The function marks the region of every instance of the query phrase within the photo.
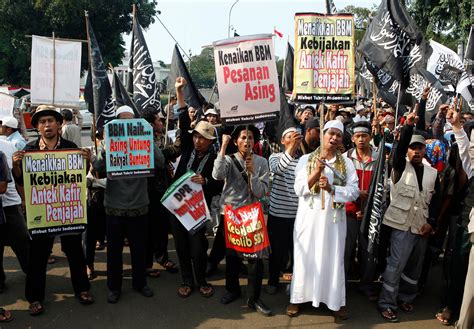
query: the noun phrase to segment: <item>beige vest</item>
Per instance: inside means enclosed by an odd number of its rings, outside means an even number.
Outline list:
[[[423,163],[424,169],[422,182],[423,190],[419,192],[415,169],[409,161],[406,161],[406,167],[399,181],[395,184],[391,183],[390,196],[391,202],[384,216],[383,224],[404,231],[411,229],[411,233],[418,234],[421,227],[426,223],[429,216],[429,205],[434,191],[437,174],[437,170]]]

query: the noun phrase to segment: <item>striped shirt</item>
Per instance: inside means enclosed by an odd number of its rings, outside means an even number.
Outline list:
[[[269,165],[271,173],[273,173],[273,179],[270,197],[270,204],[269,213],[274,216],[285,218],[295,218],[296,216],[298,205],[298,198],[295,193],[294,189],[295,175],[295,169],[299,159],[291,157],[286,151],[281,153],[276,153],[271,155],[269,159]]]

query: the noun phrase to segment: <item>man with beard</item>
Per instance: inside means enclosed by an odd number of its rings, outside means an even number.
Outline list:
[[[320,302],[326,304],[329,309],[333,311],[336,318],[346,319],[347,315],[344,310],[345,302],[345,282],[343,261],[344,257],[344,247],[346,235],[346,214],[343,208],[346,202],[354,201],[359,197],[358,181],[355,169],[352,163],[340,153],[339,148],[342,142],[343,130],[343,124],[337,120],[333,120],[326,123],[323,130],[323,146],[311,153],[300,158],[295,171],[295,181],[294,188],[299,200],[294,231],[294,265],[290,296],[290,304],[286,312],[288,316],[297,316],[300,312],[300,304],[310,302],[315,307],[319,307]]]

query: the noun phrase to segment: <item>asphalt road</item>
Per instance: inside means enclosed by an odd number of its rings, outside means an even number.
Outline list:
[[[53,253],[58,262],[48,266],[48,270],[45,306],[46,312],[38,317],[33,317],[28,314],[28,304],[24,298],[24,275],[20,270],[17,262],[10,249],[6,248],[5,258],[4,262],[7,276],[7,289],[0,297],[0,305],[13,311],[15,319],[12,323],[0,324],[0,328],[141,328],[236,328],[245,327],[266,328],[431,328],[439,328],[443,327],[433,318],[438,306],[440,286],[440,266],[435,266],[423,295],[416,300],[416,311],[412,314],[400,314],[401,323],[395,324],[386,323],[378,314],[374,303],[368,302],[365,297],[358,293],[354,283],[350,283],[347,289],[347,303],[351,318],[341,323],[336,323],[330,312],[324,308],[316,309],[307,304],[299,317],[291,318],[284,314],[289,298],[285,291],[286,284],[282,283],[281,288],[277,295],[270,296],[263,292],[262,299],[273,309],[275,316],[268,318],[246,308],[244,297],[229,305],[222,305],[219,301],[224,291],[224,264],[220,264],[220,272],[209,281],[216,287],[216,295],[206,300],[196,291],[187,299],[178,298],[176,291],[181,282],[179,274],[172,274],[162,271],[161,276],[155,279],[148,278],[148,285],[156,292],[153,298],[146,298],[135,292],[131,286],[129,249],[124,248],[124,273],[123,294],[118,304],[108,304],[106,300],[107,293],[106,282],[106,251],[97,252],[96,265],[99,276],[91,282],[96,302],[89,306],[82,306],[73,296],[67,261],[60,249],[60,244],[56,242]],[[246,279],[241,277],[241,284],[245,293]],[[170,255],[173,260],[178,260],[173,249]],[[171,239],[169,249],[175,248]]]
[[[148,280],[148,285],[156,292],[153,298],[146,298],[133,291],[131,286],[129,249],[124,247],[124,280],[122,296],[118,304],[108,304],[106,300],[107,293],[106,282],[106,251],[97,252],[96,266],[99,276],[92,281],[92,289],[96,302],[89,306],[82,306],[73,296],[67,261],[60,249],[60,244],[56,242],[53,253],[58,261],[48,267],[45,307],[46,312],[38,317],[33,317],[28,314],[28,305],[24,297],[24,275],[20,270],[17,262],[10,249],[6,248],[4,263],[7,276],[7,289],[0,297],[0,306],[12,310],[15,317],[15,321],[5,324],[0,324],[0,329],[9,328],[81,328],[233,328],[247,327],[262,328],[443,328],[434,318],[439,302],[441,275],[440,265],[435,265],[423,294],[416,301],[414,314],[399,314],[401,323],[395,324],[386,323],[377,312],[375,304],[368,302],[365,297],[358,293],[354,283],[350,283],[347,288],[347,304],[351,319],[336,324],[331,312],[323,308],[316,309],[308,305],[304,306],[302,315],[292,319],[284,314],[289,298],[285,292],[286,284],[282,283],[281,288],[277,295],[270,296],[263,292],[262,298],[273,310],[275,315],[267,319],[246,307],[244,297],[229,305],[220,304],[220,298],[224,292],[224,264],[220,264],[220,273],[209,281],[216,287],[216,294],[208,299],[203,299],[196,290],[187,300],[178,297],[176,291],[181,282],[180,275],[163,272],[159,278]],[[171,239],[169,245],[171,259],[177,261],[173,242]],[[88,141],[88,130],[83,130],[83,142]],[[246,279],[241,277],[241,284],[245,293]],[[266,262],[265,269],[269,269]]]

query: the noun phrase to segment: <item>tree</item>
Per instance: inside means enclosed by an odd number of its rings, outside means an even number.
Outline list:
[[[355,41],[357,45],[361,41],[370,22],[371,17],[374,15],[377,9],[374,5],[371,9],[363,7],[357,7],[350,4],[338,12],[345,13],[350,13],[354,14],[355,28]]]
[[[31,47],[31,39],[26,36],[33,35],[51,36],[53,31],[58,38],[78,39],[87,40],[85,24],[84,10],[87,10],[105,62],[115,65],[120,64],[124,53],[125,44],[121,34],[131,32],[132,22],[132,4],[137,3],[137,13],[140,24],[145,28],[154,22],[154,17],[156,13],[156,0],[24,0],[20,1],[8,0],[0,0],[0,82],[12,84],[29,84],[30,77]],[[84,44],[82,56],[82,70],[87,69],[88,63],[87,48]]]
[[[472,4],[471,0],[406,0],[407,8],[417,24],[428,39],[433,39],[451,48],[456,51],[458,43],[467,40],[471,24],[474,24],[474,17],[471,17]]]
[[[191,60],[187,62],[189,72],[197,88],[212,88],[214,84],[215,78],[215,73],[214,56],[213,49],[209,47],[203,49],[199,55],[195,55],[191,56]]]

